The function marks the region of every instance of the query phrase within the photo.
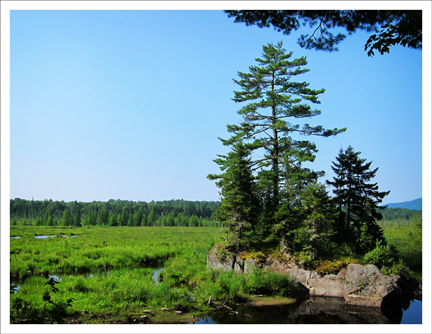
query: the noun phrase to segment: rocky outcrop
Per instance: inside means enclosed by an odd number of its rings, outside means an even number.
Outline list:
[[[389,303],[399,302],[406,293],[411,293],[414,298],[421,300],[421,292],[418,282],[405,271],[401,271],[401,275],[383,275],[376,266],[372,265],[349,264],[346,268],[341,269],[337,275],[327,275],[322,277],[315,271],[308,271],[301,268],[296,263],[287,263],[273,258],[269,258],[264,262],[258,262],[251,258],[241,259],[232,254],[218,252],[217,245],[208,253],[207,262],[208,266],[215,270],[233,270],[238,273],[248,273],[256,267],[263,268],[267,270],[284,272],[296,278],[299,284],[307,288],[311,296],[339,297],[345,299],[345,304],[349,305],[373,307],[380,307],[384,300]]]

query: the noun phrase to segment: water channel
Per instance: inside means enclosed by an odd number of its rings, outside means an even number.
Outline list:
[[[231,311],[222,311],[211,313],[200,318],[195,322],[190,322],[190,324],[422,324],[422,302],[414,299],[406,310],[398,309],[394,309],[388,310],[379,308],[346,306],[343,298],[319,297],[312,297],[307,300],[286,305],[266,306],[251,306],[241,305],[237,306]]]
[[[49,237],[57,237],[54,235],[36,235],[38,236],[34,236],[34,238],[39,239],[45,239]],[[9,238],[14,239],[18,239],[22,237],[18,236],[12,236]],[[74,234],[76,235],[70,235],[70,237],[75,237],[78,235]]]

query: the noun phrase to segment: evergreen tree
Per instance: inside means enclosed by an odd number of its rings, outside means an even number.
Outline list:
[[[315,260],[320,253],[324,253],[329,246],[331,241],[331,237],[334,233],[333,229],[337,216],[337,212],[336,208],[332,202],[330,197],[327,192],[324,185],[317,183],[308,186],[301,194],[301,202],[299,216],[302,217],[302,229],[301,233],[306,236],[306,240],[302,244],[302,248],[310,253],[312,260]]]
[[[74,226],[76,227],[80,227],[81,225],[81,214],[79,210],[78,209],[75,213]]]
[[[125,205],[122,210],[121,218],[120,219],[121,223],[118,225],[122,226],[126,226],[128,222],[129,218],[129,215],[127,211],[127,207]]]
[[[111,226],[117,226],[117,222],[116,215],[111,212],[110,212],[109,216],[109,220],[108,225]]]
[[[388,195],[391,191],[383,192],[378,191],[378,187],[377,183],[367,183],[374,178],[378,168],[370,169],[372,162],[368,162],[360,157],[361,152],[356,152],[350,145],[345,151],[341,150],[336,158],[337,162],[333,162],[332,170],[337,174],[332,181],[326,182],[334,187],[334,201],[339,208],[339,220],[338,233],[349,237],[350,241],[355,244],[358,251],[366,252],[374,248],[376,241],[380,241],[385,244],[382,230],[378,225],[376,221],[382,219],[382,214],[378,211],[386,206],[379,206],[384,197]]]
[[[133,221],[134,226],[140,226],[142,221],[143,216],[142,215],[142,208],[140,208],[135,212],[134,216]]]
[[[99,224],[102,225],[106,225],[108,222],[108,213],[107,209],[105,205],[104,204],[99,214]]]
[[[127,226],[132,227],[134,226],[134,222],[132,214],[130,214],[128,218]]]
[[[417,10],[227,10],[228,17],[235,17],[235,22],[245,22],[247,26],[255,24],[259,27],[268,27],[273,26],[278,31],[287,35],[303,26],[308,25],[313,31],[312,35],[301,35],[297,42],[302,48],[328,51],[338,51],[338,44],[347,36],[340,32],[344,29],[350,34],[358,30],[363,30],[375,33],[370,36],[365,45],[368,56],[374,55],[374,49],[383,54],[389,51],[390,47],[399,44],[403,46],[418,49],[422,49],[422,10]],[[335,37],[329,29],[338,27],[339,31]]]
[[[155,223],[156,221],[154,209],[152,208],[150,213],[148,217],[148,221],[147,225],[150,226],[155,226]]]
[[[263,58],[256,58],[258,65],[249,67],[250,73],[238,72],[240,79],[235,81],[243,90],[235,92],[234,102],[248,103],[237,112],[243,116],[243,121],[238,125],[227,125],[228,131],[234,134],[227,140],[221,139],[224,145],[232,145],[242,139],[245,143],[245,147],[260,158],[250,162],[249,166],[252,171],[259,170],[257,176],[258,188],[264,201],[263,220],[269,220],[273,224],[273,216],[281,202],[280,191],[285,182],[284,175],[289,160],[292,168],[298,167],[297,162],[314,161],[317,150],[315,144],[306,140],[296,140],[291,137],[293,133],[326,137],[333,136],[345,131],[345,129],[325,129],[321,126],[312,126],[308,123],[302,124],[296,124],[293,120],[308,118],[320,115],[321,111],[312,108],[309,103],[319,104],[318,95],[324,93],[325,89],[315,90],[308,88],[309,83],[292,81],[293,78],[310,70],[303,67],[307,65],[306,56],[291,60],[292,52],[286,53],[281,42],[276,45],[270,44],[263,46]]]
[[[93,226],[97,224],[97,211],[94,211],[90,212],[90,213],[88,217],[88,223],[89,225],[93,225]]]
[[[47,226],[53,226],[53,213],[52,206],[50,205],[48,205],[46,212],[45,210],[44,225]]]
[[[63,218],[62,223],[64,226],[68,226],[72,225],[72,219],[70,210],[67,208],[66,208],[63,213]]]
[[[167,221],[166,217],[164,213],[162,213],[162,215],[160,217],[158,221],[159,221],[158,226],[166,226],[166,221]]]
[[[220,188],[221,204],[216,211],[216,216],[228,229],[231,233],[238,250],[242,237],[242,233],[251,230],[255,233],[255,228],[257,217],[259,210],[259,201],[256,195],[256,187],[250,166],[250,153],[246,148],[241,141],[234,144],[232,150],[227,156],[219,155],[219,158],[214,160],[219,165],[223,173],[219,175],[211,174],[207,177],[212,180],[217,180],[216,185]]]
[[[147,217],[146,214],[143,214],[141,222],[141,226],[146,226],[148,225],[147,221]]]
[[[172,213],[169,213],[167,217],[167,220],[166,225],[169,226],[175,226],[175,223],[174,218]]]

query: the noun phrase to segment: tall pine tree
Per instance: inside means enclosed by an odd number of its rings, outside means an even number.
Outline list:
[[[234,102],[248,103],[237,112],[243,116],[243,121],[238,125],[227,125],[228,131],[234,134],[227,140],[221,139],[224,145],[232,145],[242,139],[245,143],[245,148],[254,153],[255,160],[251,161],[249,165],[253,171],[258,170],[257,174],[258,188],[264,201],[263,221],[270,220],[270,224],[274,223],[273,217],[283,199],[280,195],[286,183],[286,173],[287,169],[295,170],[298,176],[304,178],[308,177],[308,170],[299,168],[301,162],[314,161],[317,150],[315,144],[307,140],[298,140],[290,137],[294,134],[320,136],[324,137],[335,136],[346,129],[324,129],[321,125],[313,126],[307,123],[297,124],[298,120],[320,115],[321,111],[312,108],[310,104],[319,104],[318,96],[324,93],[325,89],[314,90],[310,88],[308,82],[297,82],[292,80],[296,77],[308,72],[306,56],[291,60],[292,52],[287,53],[280,42],[276,45],[270,44],[263,46],[263,53],[262,58],[256,58],[258,65],[249,67],[250,73],[238,72],[240,79],[234,81],[240,86],[241,90],[235,92]]]

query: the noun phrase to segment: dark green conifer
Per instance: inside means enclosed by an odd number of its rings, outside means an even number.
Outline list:
[[[348,238],[356,245],[357,250],[361,249],[366,252],[374,248],[376,241],[380,240],[384,245],[385,241],[382,230],[378,225],[376,221],[382,219],[382,215],[378,210],[386,207],[378,205],[382,202],[384,197],[388,195],[391,191],[379,192],[377,183],[369,183],[375,176],[379,168],[370,169],[372,162],[368,162],[360,157],[361,152],[356,152],[350,145],[345,151],[341,150],[336,158],[337,162],[333,162],[332,170],[337,174],[332,181],[327,181],[328,184],[333,186],[334,200],[339,209],[339,221],[338,232]]]
[[[260,211],[260,206],[259,201],[256,195],[256,185],[250,167],[250,153],[241,141],[234,144],[231,152],[226,155],[219,155],[219,158],[214,160],[220,167],[223,173],[218,175],[211,174],[207,177],[212,180],[217,180],[216,185],[220,188],[221,204],[217,210],[216,215],[232,233],[235,238],[238,246],[242,237],[242,233],[251,230],[255,233],[255,228],[257,217]]]

